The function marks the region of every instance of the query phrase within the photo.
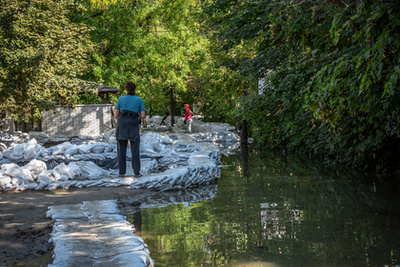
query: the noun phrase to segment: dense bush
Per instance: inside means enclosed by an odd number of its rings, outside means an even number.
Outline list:
[[[275,1],[229,2],[216,0],[205,4],[204,9],[216,31],[215,37],[228,49],[246,43],[252,43],[256,54],[249,60],[244,61],[237,69],[249,76],[266,79],[267,83],[261,95],[255,94],[243,98],[238,112],[243,118],[247,118],[253,135],[263,147],[282,149],[322,157],[330,162],[340,162],[354,167],[384,169],[391,163],[398,164],[400,145],[399,111],[400,37],[397,30],[400,22],[400,8],[395,1],[366,0],[362,1]]]

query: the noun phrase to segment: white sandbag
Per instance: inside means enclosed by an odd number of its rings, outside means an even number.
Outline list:
[[[70,187],[71,181],[70,180],[68,181],[64,181],[60,182],[60,187],[65,189],[69,189]]]
[[[7,176],[0,175],[0,190],[4,190],[11,185],[11,177]]]
[[[36,159],[46,162],[53,159],[53,157],[48,154],[45,154],[41,156]]]
[[[86,161],[92,159],[92,158],[91,154],[75,154],[73,157],[74,159],[82,161]]]
[[[114,149],[114,145],[111,145],[107,143],[103,142],[97,142],[93,148],[89,151],[92,153],[100,153],[109,152],[113,150]]]
[[[77,146],[79,153],[84,154],[90,153],[90,150],[97,144],[84,144],[86,145],[81,145]]]
[[[103,153],[98,153],[100,154],[95,153],[91,153],[90,156],[91,159],[104,160],[105,158],[105,154]]]
[[[105,153],[103,154],[105,158],[110,159],[118,157],[117,156],[117,154],[113,152],[107,152],[109,153]]]
[[[141,144],[140,147],[140,152],[143,153],[155,153],[154,148],[152,144]]]
[[[23,174],[21,177],[22,178],[29,183],[32,182],[36,181],[35,180],[31,172],[32,171],[30,171],[26,169],[22,168]]]
[[[98,166],[94,163],[90,161],[79,161],[75,164],[79,166],[81,171],[81,175],[87,178],[88,179],[97,179],[100,177],[108,175],[108,172],[104,170],[100,167]]]
[[[12,177],[11,180],[11,184],[19,186],[19,185],[27,183],[26,182],[26,180],[22,179],[24,178],[18,177]]]
[[[11,179],[11,184],[16,187],[14,188],[15,190],[24,191],[28,189],[32,189],[36,187],[37,185],[37,184],[33,182],[33,183],[28,182],[24,179],[19,177],[15,177]]]
[[[21,167],[14,163],[9,163],[11,164],[2,164],[1,169],[1,171],[2,175],[6,175],[12,177],[17,177],[27,181],[28,182],[32,182],[35,180],[34,179],[30,171]]]
[[[102,153],[103,153],[105,149],[105,147],[101,145],[97,145],[93,147],[92,147],[90,151],[92,153],[97,153],[95,154]]]
[[[68,149],[64,152],[64,155],[69,158],[73,156],[74,155],[79,153],[78,147],[77,146],[73,146],[75,147],[72,147]]]
[[[60,164],[54,168],[52,169],[55,171],[60,174],[60,179],[58,179],[64,181],[75,178],[74,177],[74,171],[65,165],[65,163],[62,163]]]
[[[25,144],[16,144],[18,145],[11,146],[6,150],[2,152],[3,156],[15,162],[23,161],[24,157],[24,149],[23,145]]]
[[[1,167],[1,173],[2,175],[6,175],[11,177],[16,176],[23,173],[21,167],[14,163],[10,163],[8,164],[2,164]]]
[[[60,183],[56,182],[52,183],[51,183],[47,185],[44,189],[47,190],[52,191],[56,189],[60,186]]]
[[[67,166],[69,170],[73,173],[73,179],[77,179],[79,180],[86,179],[86,178],[82,173],[80,166],[77,165],[76,162],[70,162]]]
[[[24,190],[32,190],[36,188],[39,184],[40,183],[34,182],[30,183],[24,185]]]
[[[104,153],[106,153],[113,152],[115,147],[116,146],[110,145],[109,145],[105,147]]]
[[[117,142],[115,138],[115,133],[116,129],[115,128],[102,134],[105,139],[107,143],[112,144],[116,144]]]
[[[144,133],[140,138],[141,145],[144,144],[151,144],[153,142],[157,142],[157,136],[156,138],[157,134],[156,133],[152,133],[150,132],[148,133]]]
[[[8,158],[14,162],[20,162],[33,160],[46,153],[46,149],[40,145],[39,145],[35,139],[33,139],[28,142],[22,144],[18,144],[9,148],[5,151],[3,151],[3,156],[7,157]]]
[[[153,132],[149,132],[144,134],[141,136],[141,143],[144,144],[149,144],[160,143],[164,144],[169,145],[173,144],[174,142],[169,136]]]
[[[40,174],[39,175],[36,181],[45,186],[46,186],[50,183],[52,183],[60,179],[61,177],[61,175],[55,171],[53,170],[48,170],[44,171]]]
[[[164,145],[160,143],[155,143],[153,147],[155,152],[160,152],[161,154],[161,152],[165,153],[166,149],[165,150],[165,145]]]
[[[40,141],[45,140],[50,140],[51,138],[51,136],[46,133],[43,132],[31,131],[30,130],[29,135],[30,137]],[[43,143],[42,141],[41,143]]]
[[[24,166],[21,168],[28,170],[31,174],[33,178],[33,179],[37,179],[37,178],[39,174],[47,169],[46,163],[40,160],[34,159]]]
[[[59,144],[55,146],[49,147],[48,150],[50,154],[55,155],[59,155],[64,154],[64,152],[72,147],[75,147],[75,145],[74,145],[69,142],[65,142],[60,144]]]
[[[34,139],[32,139],[24,145],[24,159],[27,161],[29,161],[37,158],[45,152],[46,150],[44,147],[37,143],[38,142]]]
[[[68,149],[70,142],[64,142],[54,146],[48,147],[48,150],[51,155],[58,155],[63,154],[66,149]]]
[[[60,154],[58,155],[54,155],[53,158],[60,161],[64,161],[68,159],[64,154]]]
[[[47,185],[43,183],[38,183],[38,185],[33,189],[36,190],[40,190],[45,189],[43,188]]]
[[[43,188],[43,189],[51,191],[56,189],[59,188],[69,189],[71,181],[72,180],[66,181],[61,181],[62,180],[52,183],[49,184]]]

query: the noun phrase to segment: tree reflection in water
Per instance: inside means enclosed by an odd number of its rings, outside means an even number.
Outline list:
[[[263,155],[255,153],[247,154],[244,149],[236,155],[223,158],[223,168],[217,185],[211,186],[216,192],[215,197],[195,202],[187,201],[190,197],[179,191],[173,192],[172,204],[157,208],[141,209],[141,235],[145,241],[157,266],[232,266],[244,263],[261,264],[273,264],[280,266],[392,266],[399,265],[400,238],[399,207],[398,201],[393,201],[398,195],[398,187],[392,187],[387,183],[377,181],[365,176],[356,176],[341,168],[332,169],[300,160],[295,160],[276,154]]]

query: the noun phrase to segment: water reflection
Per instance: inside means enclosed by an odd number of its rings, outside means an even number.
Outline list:
[[[275,266],[355,266],[399,266],[400,239],[399,205],[396,201],[398,190],[374,179],[375,193],[371,184],[366,177],[355,177],[342,169],[330,169],[298,160],[290,160],[282,156],[250,154],[247,160],[243,150],[236,155],[224,158],[222,164],[228,167],[222,169],[215,196],[180,202],[160,207],[141,209],[141,235],[144,239],[157,266]]]
[[[290,208],[290,205],[283,204],[282,208],[278,208],[278,203],[260,203],[260,212],[262,232],[263,239],[271,240],[275,238],[289,238],[296,239],[296,232],[297,231],[293,230],[289,233],[287,233],[286,228],[286,224],[290,224],[293,229],[300,229],[301,217],[301,211],[298,209],[294,209]],[[287,234],[290,234],[288,237]]]

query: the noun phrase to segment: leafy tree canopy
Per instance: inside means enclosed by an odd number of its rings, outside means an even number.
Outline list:
[[[84,25],[70,22],[68,15],[70,8],[80,9],[73,0],[34,0],[30,1],[10,0],[0,0],[0,9],[0,109],[2,114],[11,115],[14,119],[23,120],[41,117],[40,111],[53,109],[56,105],[71,106],[76,102],[78,93],[83,91],[75,77],[86,72],[89,55],[93,49],[93,45],[88,38],[89,29]]]
[[[92,33],[92,40],[98,44],[98,48],[92,60],[93,67],[84,78],[92,81],[101,82],[114,87],[122,88],[127,81],[134,81],[137,85],[137,94],[143,98],[146,106],[151,112],[163,112],[170,104],[169,89],[172,84],[176,93],[175,97],[178,103],[193,101],[195,99],[182,98],[182,93],[187,92],[190,87],[191,76],[192,78],[209,63],[207,47],[209,46],[207,39],[200,32],[201,28],[199,22],[194,18],[196,10],[196,0],[157,0],[155,1],[110,1],[106,4],[101,4],[97,1],[86,2],[87,11],[76,15],[76,19],[89,25],[95,29]]]
[[[250,1],[231,1],[216,0],[204,2],[203,9],[217,38],[227,50],[244,44],[252,44],[256,56],[241,62],[237,69],[256,78],[263,78],[266,82],[263,94],[245,98],[238,111],[251,120],[249,126],[260,142],[267,147],[284,149],[320,155],[326,159],[349,164],[353,166],[382,165],[399,156],[400,136],[399,80],[400,70],[400,36],[397,30],[400,22],[400,7],[396,1],[390,0],[334,1],[272,0]]]

